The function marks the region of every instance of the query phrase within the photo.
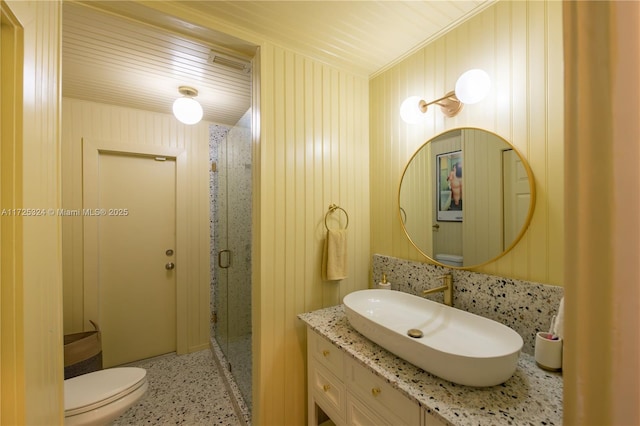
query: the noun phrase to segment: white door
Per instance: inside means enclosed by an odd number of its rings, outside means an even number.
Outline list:
[[[130,154],[100,152],[98,160],[98,276],[98,293],[104,366],[108,367],[176,351],[176,282],[177,254],[175,250],[175,193],[176,165],[174,159]]]
[[[519,156],[512,150],[507,150],[503,152],[503,156],[504,208],[504,249],[508,248],[515,240],[522,228],[527,218],[531,199],[530,187],[527,172]]]

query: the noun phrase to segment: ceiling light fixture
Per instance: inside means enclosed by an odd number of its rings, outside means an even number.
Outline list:
[[[415,124],[419,122],[430,105],[439,105],[443,114],[447,117],[455,117],[463,108],[464,104],[473,104],[482,100],[488,94],[491,84],[489,75],[484,71],[480,69],[472,69],[462,74],[457,80],[454,91],[449,92],[444,96],[428,103],[417,96],[408,97],[402,104],[400,110],[400,114],[404,122],[411,124]]]
[[[190,125],[198,123],[203,118],[203,110],[201,105],[193,98],[198,95],[198,91],[192,87],[184,86],[180,86],[178,90],[182,97],[176,99],[173,104],[173,112],[176,118],[182,123]]]

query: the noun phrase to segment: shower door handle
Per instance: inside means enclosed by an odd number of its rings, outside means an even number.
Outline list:
[[[219,251],[218,256],[218,266],[223,269],[228,269],[231,265],[231,251],[227,249]],[[228,254],[227,255],[226,258],[226,262],[223,266],[222,258],[224,253]]]

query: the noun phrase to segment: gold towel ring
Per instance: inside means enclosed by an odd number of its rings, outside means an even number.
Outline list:
[[[325,215],[325,226],[327,230],[329,230],[328,223],[327,225],[327,220],[328,216],[336,210],[338,210],[338,209],[343,211],[346,217],[347,221],[344,229],[346,230],[348,228],[349,222],[349,218],[348,214],[344,209],[340,207],[335,204],[331,204],[328,209],[329,209],[327,213]]]

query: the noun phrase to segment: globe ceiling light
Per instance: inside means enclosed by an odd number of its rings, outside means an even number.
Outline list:
[[[471,104],[479,102],[488,94],[491,86],[489,75],[484,71],[480,69],[472,69],[462,74],[456,82],[455,91],[449,92],[442,97],[430,102],[425,101],[416,96],[409,97],[401,104],[400,113],[402,120],[409,124],[415,124],[419,122],[422,114],[426,113],[429,105],[439,105],[443,114],[447,117],[455,117],[463,108],[464,104]]]
[[[186,86],[181,86],[178,90],[182,97],[176,99],[173,104],[173,112],[176,118],[181,122],[188,125],[196,124],[203,118],[203,110],[201,105],[193,98],[199,94],[196,89]]]

